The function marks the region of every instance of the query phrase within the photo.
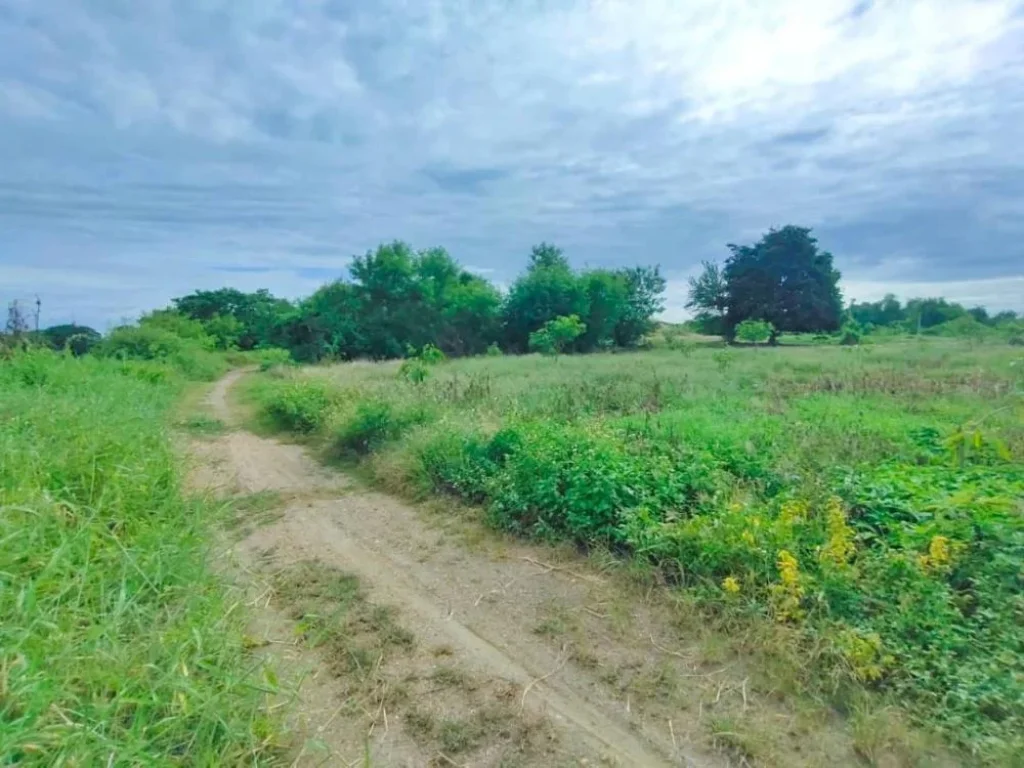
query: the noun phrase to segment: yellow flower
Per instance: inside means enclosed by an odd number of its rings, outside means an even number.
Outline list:
[[[722,582],[722,586],[723,590],[732,595],[739,593],[741,589],[741,584],[739,580],[732,576],[727,576]]]
[[[777,564],[780,582],[771,587],[772,602],[777,620],[782,621],[803,619],[804,613],[801,604],[804,592],[797,559],[787,550],[781,550],[778,555]]]
[[[853,540],[853,532],[847,524],[841,500],[833,495],[826,503],[826,514],[829,539],[820,552],[821,559],[838,567],[846,566],[855,553],[856,549]]]
[[[780,511],[779,518],[782,523],[790,525],[801,522],[807,517],[809,510],[807,502],[800,500],[790,500],[783,503]]]
[[[744,543],[751,547],[755,545],[756,541],[754,536],[752,532],[748,530],[744,530],[741,535],[741,538]]]
[[[950,566],[963,545],[951,541],[948,537],[940,535],[934,535],[929,543],[928,554],[918,556],[918,561],[923,569],[938,571],[944,570]]]
[[[862,634],[853,629],[842,631],[837,639],[837,644],[841,653],[849,664],[854,676],[863,681],[876,681],[882,677],[886,667],[893,663],[893,657],[883,654],[883,646],[880,636],[876,633],[868,633]]]

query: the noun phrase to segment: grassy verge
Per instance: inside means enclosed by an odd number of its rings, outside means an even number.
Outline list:
[[[404,381],[396,364],[361,364],[263,377],[250,388],[266,422],[320,440],[330,452],[354,458],[391,489],[415,494],[448,493],[483,506],[492,524],[526,535],[610,549],[656,568],[712,615],[777,625],[814,674],[810,684],[842,710],[870,691],[900,703],[920,725],[940,733],[974,760],[1003,764],[1024,749],[1024,639],[1021,602],[1024,555],[1024,426],[1020,412],[1024,362],[1014,347],[933,340],[867,348],[712,349],[555,359],[525,358],[474,359],[439,365],[420,384]]]
[[[181,463],[170,447],[168,424],[184,382],[179,371],[163,364],[66,357],[44,352],[25,352],[0,364],[0,765],[274,765],[284,757],[277,724],[264,713],[259,671],[244,651],[242,611],[205,563],[211,508],[182,494]]]

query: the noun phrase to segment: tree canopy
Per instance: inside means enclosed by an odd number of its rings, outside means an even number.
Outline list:
[[[561,350],[584,352],[602,348],[636,346],[651,329],[654,316],[661,311],[665,281],[656,267],[575,271],[559,247],[545,242],[533,247],[526,269],[505,295],[485,279],[463,268],[445,249],[438,247],[417,251],[404,242],[393,241],[352,259],[348,278],[331,282],[294,304],[274,297],[267,292],[245,293],[232,289],[199,291],[172,301],[178,313],[202,323],[215,346],[248,349],[263,346],[286,346],[298,360],[403,357],[408,349],[434,345],[447,356],[479,355],[492,348],[512,352],[528,352],[532,335],[558,318],[577,317],[584,331],[559,344]]]
[[[701,275],[691,279],[688,307],[698,309],[705,320],[721,320],[724,333],[732,338],[738,324],[748,320],[765,321],[771,325],[771,342],[782,332],[821,332],[838,330],[844,310],[838,284],[840,273],[834,268],[832,254],[821,249],[808,228],[788,225],[779,229],[772,229],[753,245],[727,244],[730,254],[722,268],[705,261]]]

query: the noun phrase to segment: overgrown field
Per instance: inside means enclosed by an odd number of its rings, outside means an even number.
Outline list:
[[[1009,345],[979,345],[939,339],[908,341],[863,348],[704,349],[567,357],[486,357],[436,364],[359,364],[273,373],[253,382],[251,394],[276,427],[313,436],[335,454],[358,458],[383,482],[406,493],[443,492],[482,506],[493,525],[529,536],[602,547],[649,564],[713,612],[784,625],[800,639],[818,684],[840,706],[851,690],[876,689],[979,760],[1010,763],[1024,748],[1024,354]]]
[[[240,611],[206,563],[209,527],[214,510],[183,495],[180,463],[169,442],[168,421],[190,366],[57,355],[47,351],[25,351],[0,360],[0,765],[81,766],[173,765],[269,765],[283,755],[275,723],[265,715],[259,677],[246,656]]]

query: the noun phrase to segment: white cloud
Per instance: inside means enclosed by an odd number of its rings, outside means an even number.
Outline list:
[[[614,264],[658,261],[674,276],[722,252],[724,242],[753,240],[768,226],[793,222],[814,226],[850,279],[912,285],[926,275],[949,285],[1019,274],[1024,188],[1024,14],[1021,0],[566,0],[542,4],[490,0],[258,2],[156,0],[126,4],[7,0],[0,28],[0,258],[66,271],[69,262],[99,278],[155,259],[142,278],[166,285],[202,281],[212,265],[265,265],[284,275],[305,267],[332,266],[381,240],[403,237],[419,245],[446,244],[457,257],[507,283],[536,240],[555,240],[579,263]],[[85,290],[79,300],[100,307]]]

